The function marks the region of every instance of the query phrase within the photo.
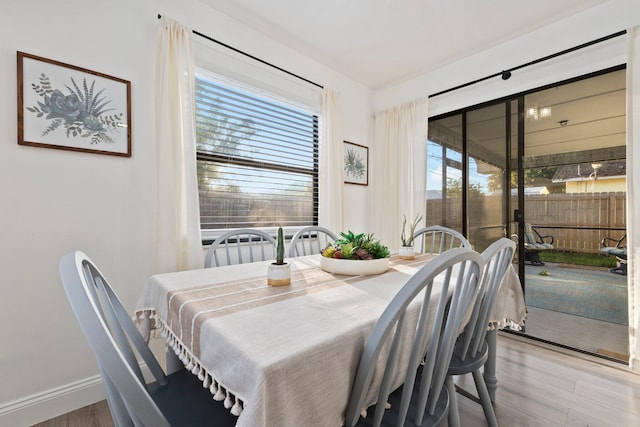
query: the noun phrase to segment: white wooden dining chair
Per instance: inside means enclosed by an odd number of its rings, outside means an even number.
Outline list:
[[[406,425],[437,426],[446,423],[450,396],[444,384],[454,344],[463,322],[468,315],[475,297],[483,264],[482,256],[467,248],[456,248],[440,255],[416,272],[393,298],[378,320],[367,340],[361,357],[345,415],[345,426],[403,426],[407,417],[412,421]],[[442,284],[442,290],[438,297],[432,292],[435,284]],[[421,306],[419,310],[412,311],[407,309],[413,301]],[[384,373],[381,381],[373,381],[375,371]],[[368,409],[365,418],[360,414],[369,405],[376,402],[375,407]],[[437,298],[437,305],[430,305],[430,298]]]
[[[220,266],[275,259],[277,242],[275,238],[263,231],[255,229],[239,229],[229,231],[218,237],[211,245],[206,252],[204,264],[205,268]]]
[[[237,418],[220,402],[216,402],[210,392],[195,375],[183,368],[169,375],[165,374],[115,293],[99,270],[84,253],[77,251],[65,255],[60,262],[60,274],[67,297],[81,329],[94,353],[105,388],[108,404],[115,426],[178,427],[215,426],[226,427],[235,425]],[[148,384],[144,380],[140,367],[141,360],[145,363],[155,380]],[[136,352],[142,360],[136,358]]]
[[[476,299],[470,319],[463,332],[457,339],[449,368],[446,382],[451,398],[451,406],[449,414],[449,427],[459,427],[460,423],[453,376],[472,373],[476,388],[479,397],[477,398],[463,389],[457,388],[459,393],[481,404],[489,427],[497,427],[497,422],[485,381],[482,374],[482,369],[488,357],[488,345],[485,339],[489,326],[491,312],[501,283],[512,261],[516,247],[515,243],[511,239],[501,238],[490,245],[482,254],[484,261],[484,269],[478,295]]]
[[[289,247],[288,256],[293,257],[318,254],[330,243],[336,242],[337,238],[335,234],[326,228],[319,226],[308,226],[297,231],[293,236],[290,242]]]
[[[414,244],[416,251],[421,253],[438,254],[457,247],[471,248],[471,245],[465,237],[458,231],[444,226],[430,226],[417,230],[414,234]]]

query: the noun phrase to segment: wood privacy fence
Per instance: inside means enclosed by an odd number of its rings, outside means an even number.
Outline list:
[[[565,251],[599,253],[602,239],[606,237],[619,238],[626,233],[626,192],[604,192],[602,193],[571,193],[525,196],[525,222],[530,223],[543,235],[550,235],[554,237],[554,247],[558,250]],[[469,239],[481,247],[502,236],[501,219],[503,215],[503,205],[501,196],[472,197],[469,201]],[[427,224],[440,224],[460,230],[462,223],[460,199],[447,199],[444,207],[441,200],[427,200],[426,214]],[[515,197],[512,201],[513,206],[518,205]]]
[[[525,222],[531,223],[543,235],[552,235],[554,239],[555,249],[567,251],[599,253],[602,239],[606,237],[619,238],[626,233],[626,192],[609,192],[607,193],[578,193],[525,196]]]

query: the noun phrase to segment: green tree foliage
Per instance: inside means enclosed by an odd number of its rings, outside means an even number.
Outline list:
[[[558,167],[542,167],[540,168],[533,168],[525,169],[524,174],[524,183],[525,187],[546,187],[552,193],[565,193],[564,184],[553,184],[552,179]],[[488,189],[491,193],[503,187],[502,178],[501,174],[492,174],[488,179]],[[517,188],[518,184],[518,176],[516,171],[511,171],[510,182],[511,188]]]
[[[239,155],[241,151],[240,146],[243,141],[249,140],[257,133],[254,122],[249,118],[236,118],[227,116],[221,113],[219,107],[215,104],[220,101],[216,99],[213,104],[208,103],[207,108],[200,108],[196,123],[196,147],[199,152],[211,153],[234,156]],[[233,191],[239,191],[239,188],[231,183],[224,182],[224,175],[217,166],[203,162],[198,162],[198,184],[201,189],[208,188],[215,189],[221,187],[233,187]],[[202,96],[198,96],[198,91],[196,91],[196,103],[202,102]]]
[[[458,179],[448,178],[447,181],[447,185],[446,189],[447,193],[447,198],[462,198],[462,180]],[[483,196],[484,194],[480,184],[473,184],[473,183],[468,186],[468,197]]]
[[[544,167],[540,168],[533,168],[525,169],[524,174],[524,183],[526,187],[535,187],[550,186],[552,183],[552,179],[556,171],[557,167]],[[513,173],[511,175],[511,184],[513,188],[517,187],[517,174]]]

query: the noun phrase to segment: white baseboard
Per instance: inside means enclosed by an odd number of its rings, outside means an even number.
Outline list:
[[[100,401],[106,398],[104,386],[100,374],[78,381],[0,405],[0,427],[28,427]],[[141,363],[140,368],[145,380],[149,381],[153,377],[145,363]]]
[[[27,427],[94,403],[104,399],[105,393],[100,375],[96,375],[85,379],[0,405],[0,426]]]

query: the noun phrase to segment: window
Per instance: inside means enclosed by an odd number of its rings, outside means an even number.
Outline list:
[[[197,165],[202,230],[254,227],[297,226],[317,224],[318,209],[318,159],[319,117],[307,111],[247,90],[221,84],[207,76],[197,75],[196,80],[196,119]]]

